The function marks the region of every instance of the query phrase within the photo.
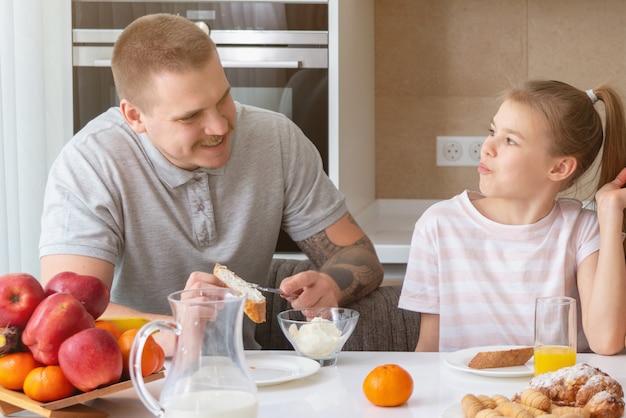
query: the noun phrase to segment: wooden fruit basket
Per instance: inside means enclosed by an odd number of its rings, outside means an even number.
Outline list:
[[[5,416],[25,410],[33,412],[44,417],[61,418],[76,418],[80,417],[97,418],[103,418],[108,416],[108,413],[90,407],[82,404],[84,402],[127,389],[133,387],[132,381],[126,380],[105,387],[88,392],[82,393],[55,401],[46,403],[37,402],[21,392],[10,390],[0,387],[0,412]],[[146,383],[160,379],[164,377],[164,372],[163,370],[143,378]]]

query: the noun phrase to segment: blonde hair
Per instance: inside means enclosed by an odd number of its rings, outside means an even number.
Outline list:
[[[552,138],[552,143],[547,146],[552,156],[573,156],[577,162],[577,167],[565,187],[573,185],[592,165],[601,150],[600,171],[594,191],[613,180],[626,165],[626,126],[623,105],[619,96],[612,88],[602,85],[591,90],[598,100],[604,102],[605,114],[605,128],[603,129],[601,117],[594,106],[594,102],[586,92],[559,81],[532,80],[517,88],[514,88],[505,94],[505,98],[528,105],[546,118]],[[626,217],[625,217],[623,231],[626,231]]]
[[[122,33],[115,44],[111,64],[115,85],[120,99],[125,99],[145,111],[149,111],[151,102],[151,85],[153,75],[165,72],[180,72],[201,69],[213,56],[217,56],[215,45],[203,30],[190,21],[182,17],[169,14],[161,13],[141,17],[129,24]]]

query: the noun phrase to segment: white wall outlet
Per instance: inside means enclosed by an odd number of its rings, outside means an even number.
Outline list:
[[[485,138],[476,136],[437,136],[436,157],[437,166],[478,166],[480,159],[480,152],[482,144]]]

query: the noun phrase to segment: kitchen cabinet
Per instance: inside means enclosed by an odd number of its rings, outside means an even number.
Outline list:
[[[330,177],[346,197],[349,209],[359,224],[373,241],[378,255],[385,267],[387,278],[400,278],[404,276],[405,264],[408,257],[410,241],[415,222],[421,213],[435,201],[425,200],[376,199],[375,180],[375,105],[374,0],[329,0],[329,171]]]
[[[375,120],[374,37],[374,0],[329,0],[329,176],[346,196],[349,208],[354,213],[361,211],[375,200]]]

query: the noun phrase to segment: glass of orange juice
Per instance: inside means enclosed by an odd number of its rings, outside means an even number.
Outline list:
[[[574,365],[576,361],[577,328],[576,305],[576,299],[569,297],[541,297],[536,299],[535,310],[535,333],[534,356],[534,376],[547,372]]]

